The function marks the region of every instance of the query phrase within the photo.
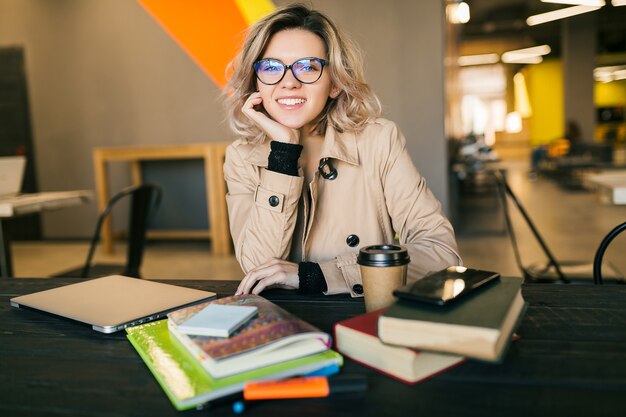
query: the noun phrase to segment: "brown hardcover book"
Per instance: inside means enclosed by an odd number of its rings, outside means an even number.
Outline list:
[[[463,357],[454,355],[424,352],[409,348],[387,345],[380,341],[377,334],[377,322],[384,309],[364,314],[338,323],[334,327],[336,348],[339,352],[362,364],[408,384],[413,384],[430,377],[464,361]]]
[[[492,362],[500,362],[507,347],[512,339],[513,332],[523,315],[526,305],[521,293],[522,279],[501,277],[499,280],[470,294],[465,298],[445,306],[435,306],[417,302],[398,301],[382,314],[378,322],[378,336],[386,343],[430,351],[450,353]]]
[[[250,370],[322,352],[329,349],[331,343],[330,336],[281,308],[263,297],[255,295],[241,295],[228,297],[188,307],[168,314],[168,327],[171,334],[175,336],[214,378],[221,378]],[[210,304],[253,306],[257,307],[257,314],[236,330],[228,338],[185,334],[176,328]]]

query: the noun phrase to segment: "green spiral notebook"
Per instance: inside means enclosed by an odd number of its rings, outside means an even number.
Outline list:
[[[197,360],[192,357],[188,352],[168,330],[166,319],[125,329],[127,337],[148,367],[176,409],[183,410],[200,407],[206,403],[228,395],[242,391],[245,383],[254,380],[277,379],[307,374],[333,364],[341,366],[343,362],[342,356],[336,352],[330,350],[317,354],[252,370],[225,378],[215,379],[208,374]]]

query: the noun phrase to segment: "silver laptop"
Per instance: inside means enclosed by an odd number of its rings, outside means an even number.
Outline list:
[[[163,317],[169,312],[192,304],[216,298],[215,293],[123,276],[107,276],[13,298],[9,301],[13,307],[28,307],[90,324],[94,330],[105,333],[112,333],[125,328]]]
[[[5,197],[17,195],[21,190],[22,183],[26,161],[25,156],[11,156],[9,157],[0,157],[0,197]]]

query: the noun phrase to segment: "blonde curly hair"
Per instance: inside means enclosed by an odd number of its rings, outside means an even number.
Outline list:
[[[283,30],[294,29],[306,30],[320,37],[324,43],[329,63],[328,68],[333,87],[341,91],[337,97],[329,98],[313,129],[314,134],[324,135],[328,125],[340,132],[359,131],[367,121],[377,118],[381,113],[380,102],[364,79],[363,63],[359,49],[346,35],[342,34],[331,20],[323,14],[299,3],[280,8],[262,19],[249,28],[242,49],[231,64],[233,73],[224,91],[230,128],[239,136],[253,142],[262,142],[266,135],[251,121],[243,113],[241,109],[249,95],[256,91],[256,75],[253,69],[253,63],[261,58],[273,35]]]

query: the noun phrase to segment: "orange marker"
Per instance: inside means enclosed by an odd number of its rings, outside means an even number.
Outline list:
[[[245,400],[289,399],[292,398],[318,398],[327,397],[332,394],[354,392],[361,392],[367,390],[367,382],[364,376],[336,377],[329,379],[323,376],[316,376],[312,377],[300,377],[281,380],[250,382],[244,386],[243,395]]]

